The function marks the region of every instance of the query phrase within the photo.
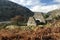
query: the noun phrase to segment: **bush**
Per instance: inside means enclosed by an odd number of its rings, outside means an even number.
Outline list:
[[[11,18],[12,24],[17,25],[23,24],[24,22],[24,17],[20,15],[18,16],[13,17],[15,18]]]

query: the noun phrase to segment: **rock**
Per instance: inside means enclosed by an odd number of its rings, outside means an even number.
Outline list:
[[[34,16],[32,16],[36,19],[34,20],[39,20],[41,22],[45,23],[45,20],[42,13],[40,12],[34,12]]]
[[[33,17],[29,17],[29,19],[27,23],[27,26],[36,26],[36,23]]]
[[[18,29],[20,27],[15,25],[14,25],[10,25],[5,27],[8,29]]]

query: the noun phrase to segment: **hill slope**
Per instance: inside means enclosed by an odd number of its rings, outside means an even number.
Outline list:
[[[55,10],[48,12],[49,18],[48,16],[49,21],[51,19],[53,19],[60,16],[60,9],[56,9],[58,10]]]
[[[29,9],[25,7],[12,2],[5,0],[0,0],[0,21],[4,21],[11,20],[9,19],[17,15],[24,15],[26,17],[33,16],[35,14],[29,10]]]

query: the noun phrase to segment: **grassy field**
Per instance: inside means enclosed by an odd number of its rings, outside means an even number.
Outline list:
[[[33,26],[20,26],[14,25],[8,24],[10,25],[6,24],[0,24],[0,40],[60,40],[60,20],[56,20],[56,21],[49,22],[45,25]]]
[[[15,29],[11,30],[7,29],[1,29],[0,32],[0,40],[60,40],[60,27],[42,27],[38,28],[38,26],[36,29],[32,30],[25,30]]]

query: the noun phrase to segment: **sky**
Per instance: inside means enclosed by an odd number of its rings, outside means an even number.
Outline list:
[[[60,9],[60,0],[9,0],[11,1],[23,6],[24,6],[30,9],[31,11],[36,12],[43,12],[47,13],[48,12],[56,9]]]

